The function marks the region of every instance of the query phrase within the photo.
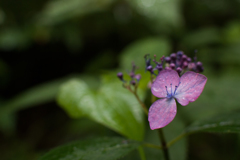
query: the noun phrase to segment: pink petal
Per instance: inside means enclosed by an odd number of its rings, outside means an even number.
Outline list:
[[[149,124],[150,122],[150,127],[152,130],[164,127],[170,123],[174,118],[176,114],[177,110],[176,103],[174,99],[175,98],[169,98],[171,99],[165,98],[164,99],[160,99],[154,102],[151,106],[149,110],[148,118]]]
[[[180,84],[178,88],[177,89],[175,96],[174,96],[180,104],[184,106],[188,104],[189,102],[193,102],[194,101],[199,97],[203,90],[206,83],[207,79],[204,75],[190,71],[187,72],[181,76],[180,80]]]
[[[151,89],[153,95],[160,98],[163,98],[167,96],[167,94],[165,86],[167,86],[168,92],[171,93],[171,83],[172,85],[172,92],[174,92],[175,88],[175,86],[178,86],[179,84],[180,79],[178,73],[174,70],[164,70],[160,72],[156,79],[153,83]]]

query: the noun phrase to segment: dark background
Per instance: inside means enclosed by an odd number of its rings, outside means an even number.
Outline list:
[[[194,0],[104,0],[43,0],[27,1],[1,0],[0,6],[0,143],[1,160],[34,160],[50,149],[57,146],[76,139],[83,139],[87,137],[117,135],[116,133],[88,119],[74,120],[69,118],[67,114],[56,104],[55,99],[59,85],[74,74],[88,75],[96,77],[104,72],[121,68],[121,55],[126,54],[130,46],[134,49],[134,44],[143,41],[142,49],[145,41],[150,40],[164,47],[159,50],[148,50],[149,45],[146,44],[146,52],[152,55],[160,52],[166,55],[182,49],[188,56],[194,56],[194,50],[198,49],[198,60],[202,61],[205,69],[204,73],[209,79],[200,100],[186,108],[182,109],[182,114],[188,113],[189,117],[186,121],[186,125],[194,120],[201,119],[220,113],[240,108],[239,102],[240,76],[240,0],[204,0],[200,1]],[[197,160],[202,159],[206,160],[211,159],[238,159],[240,138],[238,134],[218,134],[200,133],[189,137],[185,158]],[[40,94],[38,101],[30,99],[41,89],[43,83],[49,86],[49,92]]]

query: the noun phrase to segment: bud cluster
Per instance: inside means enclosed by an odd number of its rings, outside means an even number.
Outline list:
[[[135,74],[136,68],[137,68],[135,64],[133,62],[132,65],[132,69],[129,73],[128,75],[129,75],[131,79],[129,83],[129,84],[134,86],[139,83],[140,79],[141,79],[141,75],[139,74]],[[121,72],[120,71],[117,75],[117,77],[125,84],[123,85],[127,84],[127,82],[123,77],[123,73]]]
[[[156,75],[154,71],[157,70],[158,72],[158,73],[165,68],[166,69],[176,70],[177,71],[179,75],[185,72],[190,70],[198,73],[201,72],[203,72],[204,69],[201,62],[199,60],[197,63],[196,50],[195,53],[194,61],[192,61],[192,59],[186,55],[185,55],[183,51],[178,51],[177,53],[173,53],[168,57],[161,57],[159,61],[156,60],[156,55],[154,55],[154,57],[153,62],[155,63],[155,67],[154,68],[151,64],[151,58],[149,58],[149,55],[145,55],[146,69],[146,70],[150,72],[151,74]]]

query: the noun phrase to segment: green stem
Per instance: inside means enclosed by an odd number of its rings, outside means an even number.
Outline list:
[[[163,131],[163,130],[161,127],[159,130],[158,128],[159,138],[160,138],[163,151],[165,160],[169,160],[169,156],[167,143],[164,136]]]
[[[137,100],[139,102],[143,109],[146,115],[148,115],[148,109],[145,104],[141,101],[137,93],[137,89],[138,85],[137,84],[134,88],[134,91],[132,90],[130,86],[125,86],[125,88],[126,88],[132,93],[133,93]]]
[[[142,107],[143,109],[146,114],[147,116],[148,114],[148,110],[146,106],[140,99],[137,93],[133,93],[138,101]]]
[[[167,147],[169,147],[179,140],[186,136],[187,136],[193,133],[194,132],[191,132],[187,133],[183,133],[178,136],[169,142],[167,143]]]
[[[144,143],[143,145],[146,147],[158,149],[162,149],[162,147],[161,146],[149,143]]]
[[[146,158],[144,150],[142,146],[138,147],[138,149],[141,160],[146,160]]]

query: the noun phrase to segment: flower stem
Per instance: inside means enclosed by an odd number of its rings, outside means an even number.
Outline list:
[[[169,147],[179,140],[186,136],[187,136],[193,133],[194,132],[191,132],[187,133],[183,133],[178,136],[169,142],[167,143],[167,147]]]
[[[162,147],[161,146],[149,143],[144,143],[143,145],[146,147],[158,149],[162,149]]]
[[[146,114],[147,116],[148,114],[148,110],[146,106],[140,99],[137,93],[133,93],[138,101],[142,107],[143,109]]]
[[[137,100],[139,102],[143,109],[146,115],[148,115],[148,109],[145,104],[141,101],[137,93],[137,86],[138,88],[137,84],[134,88],[134,90],[131,90],[133,89],[129,86],[123,86],[126,88],[132,93],[133,93]]]
[[[161,128],[159,129],[158,130],[159,138],[160,138],[163,151],[165,160],[169,160],[168,146],[163,133],[163,129]]]

